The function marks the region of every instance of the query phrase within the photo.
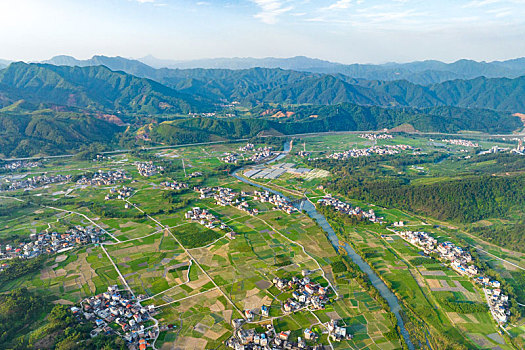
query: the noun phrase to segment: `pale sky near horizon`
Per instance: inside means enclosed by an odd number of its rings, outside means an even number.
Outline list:
[[[288,57],[301,55],[345,63],[381,63],[393,61],[402,62],[427,59],[436,59],[449,62],[462,58],[491,61],[525,56],[525,0],[269,0],[0,0],[0,58],[12,60],[43,60],[59,54],[71,55],[83,60],[97,54],[138,58],[150,54],[158,58],[180,60],[217,57]]]

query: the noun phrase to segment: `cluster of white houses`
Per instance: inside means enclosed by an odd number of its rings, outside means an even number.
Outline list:
[[[202,209],[199,207],[195,207],[191,210],[186,212],[185,218],[199,223],[204,226],[210,229],[214,229],[218,227],[222,230],[226,231],[226,236],[231,239],[235,238],[236,234],[234,231],[212,214],[206,209]]]
[[[233,336],[226,341],[226,345],[231,348],[237,350],[296,350],[300,349],[315,350],[322,350],[326,348],[323,345],[318,343],[319,335],[310,328],[305,328],[301,336],[297,337],[296,341],[290,341],[291,330],[276,332],[272,324],[268,323],[262,332],[258,332],[253,328],[247,329],[243,329],[245,319],[233,319],[232,324],[234,328]],[[346,327],[340,325],[340,321],[332,319],[324,325],[328,330],[328,334],[331,340],[337,341],[348,340],[352,338],[352,335],[348,333]]]
[[[131,179],[131,177],[127,176],[123,170],[110,170],[106,172],[99,170],[90,178],[83,176],[77,181],[77,184],[82,185],[93,185],[98,186],[109,185],[113,185]]]
[[[69,229],[63,233],[52,232],[52,233],[43,232],[38,234],[35,233],[30,235],[31,241],[26,243],[0,245],[0,259],[7,259],[18,258],[29,259],[34,258],[42,254],[48,254],[61,253],[72,249],[77,246],[92,243],[99,243],[103,238],[103,231],[97,227],[85,227],[78,225]]]
[[[248,194],[247,192],[241,191],[240,195],[232,189],[223,187],[194,187],[194,190],[200,193],[200,199],[209,198],[213,198],[216,200],[216,204],[222,206],[226,206],[230,205],[235,207],[240,210],[244,211],[252,215],[258,215],[258,208],[251,208],[245,198]]]
[[[256,153],[252,155],[249,159],[254,162],[258,163],[276,154],[272,151],[272,147],[262,147],[257,149]]]
[[[245,320],[241,319],[233,319],[232,323],[235,329],[232,337],[226,341],[226,345],[230,348],[237,350],[296,350],[300,349],[315,350],[321,350],[325,348],[320,344],[315,344],[318,338],[317,333],[313,332],[309,329],[305,329],[304,333],[304,337],[298,337],[296,342],[290,340],[291,331],[286,331],[276,332],[272,324],[267,324],[265,331],[259,332],[254,329],[243,329],[242,326]],[[312,345],[306,344],[308,339],[310,343],[315,343]]]
[[[294,276],[291,280],[287,280],[278,278],[277,277],[272,280],[273,284],[281,291],[288,290],[293,290],[292,294],[292,298],[290,298],[283,304],[282,308],[285,313],[292,313],[307,308],[313,310],[324,309],[325,305],[329,300],[328,296],[329,292],[329,287],[323,287],[316,283],[312,282],[308,276],[301,278]]]
[[[471,147],[475,148],[479,147],[479,144],[468,140],[458,139],[443,139],[442,142],[454,145],[467,147]]]
[[[244,146],[239,147],[239,151],[243,152],[254,151],[255,149],[255,145],[251,143],[248,143]]]
[[[238,155],[233,153],[226,153],[221,159],[222,161],[227,163],[230,164],[236,164],[238,161]]]
[[[374,223],[382,223],[383,217],[377,217],[373,209],[367,211],[363,210],[359,207],[353,207],[349,204],[339,200],[340,199],[334,198],[330,193],[322,198],[317,201],[317,204],[332,207],[337,211],[341,212],[350,216],[355,216],[366,219]]]
[[[12,191],[13,190],[21,190],[19,189],[29,190],[44,186],[50,184],[65,182],[69,181],[71,179],[71,175],[63,175],[59,174],[53,175],[49,175],[43,174],[45,175],[41,175],[19,180],[11,181],[8,179],[5,180],[9,183],[8,190]]]
[[[351,158],[367,157],[373,154],[384,155],[393,155],[397,154],[401,151],[413,149],[412,146],[400,144],[401,145],[396,145],[374,146],[369,148],[357,149],[353,149],[342,152],[333,153],[327,156],[327,158],[339,160],[343,160]]]
[[[41,163],[37,161],[16,161],[14,162],[8,163],[3,166],[4,169],[11,170],[15,170],[27,168],[33,168],[41,166]]]
[[[297,153],[298,156],[304,158],[310,157],[311,153],[311,152],[306,151],[302,150]]]
[[[114,199],[115,198],[120,200],[128,198],[132,195],[133,188],[125,186],[122,187],[118,188],[111,188],[109,194],[106,194],[105,199],[106,200]]]
[[[371,133],[367,133],[365,134],[360,134],[359,137],[362,138],[370,140],[387,139],[393,139],[393,135],[389,134],[381,134]]]
[[[276,194],[273,194],[268,191],[254,191],[254,195],[253,199],[262,203],[267,202],[273,204],[276,208],[281,210],[288,214],[291,214],[298,210],[284,197]]]
[[[137,168],[138,171],[141,176],[148,177],[153,176],[163,171],[163,167],[155,165],[152,161],[148,161],[150,162],[136,162],[134,163]]]
[[[166,190],[181,190],[189,188],[187,187],[189,186],[185,183],[183,183],[176,181],[165,181],[167,182],[163,182],[159,185],[161,186]]]
[[[216,204],[223,206],[231,205],[252,215],[256,215],[259,213],[258,209],[250,207],[246,199],[249,193],[242,191],[239,193],[229,188],[221,187],[194,187],[194,190],[200,193],[200,199],[213,198],[216,200]],[[265,203],[265,202],[273,204],[277,210],[279,209],[289,214],[291,214],[297,210],[285,197],[273,194],[268,191],[254,191],[253,196],[253,200]]]
[[[491,280],[487,277],[482,275],[479,270],[472,262],[472,257],[468,252],[461,248],[450,242],[446,242],[440,243],[426,232],[402,231],[397,233],[406,241],[422,249],[427,255],[433,253],[437,254],[441,260],[449,261],[451,268],[460,274],[473,278],[475,282],[483,286],[486,294],[491,296],[487,298],[492,314],[495,320],[500,323],[506,323],[510,313],[508,301],[508,296],[501,293],[500,282],[495,280]]]
[[[99,334],[116,333],[128,342],[128,347],[135,349],[146,349],[148,342],[156,339],[158,332],[157,326],[145,327],[144,323],[151,320],[150,311],[154,308],[141,306],[138,302],[131,300],[119,292],[117,286],[109,286],[107,292],[91,297],[84,299],[81,303],[81,309],[74,307],[70,309],[75,313],[82,312],[84,317],[93,323],[93,329],[90,336],[94,337]]]

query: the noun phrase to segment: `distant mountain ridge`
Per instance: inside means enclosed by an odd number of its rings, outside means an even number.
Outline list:
[[[44,101],[70,106],[100,108],[138,113],[183,113],[213,109],[213,103],[218,104],[228,101],[237,101],[247,107],[253,107],[262,103],[330,105],[341,103],[352,103],[368,106],[428,108],[442,106],[469,108],[484,108],[522,114],[525,110],[525,76],[512,79],[480,77],[468,80],[460,79],[427,85],[414,84],[405,80],[387,81],[373,81],[356,79],[340,74],[335,75],[278,69],[258,68],[239,70],[215,69],[156,69],[135,61],[116,57],[102,58],[81,62],[84,66],[57,66],[51,65],[15,63],[0,72],[0,83],[3,87],[0,91],[0,102],[11,96],[4,104],[21,99],[36,103],[34,98],[43,92],[52,93],[52,99]],[[113,71],[103,66],[89,66],[96,63],[106,63]],[[63,58],[63,62],[72,63],[68,58]]]
[[[288,58],[222,58],[202,59],[186,61],[160,60],[150,55],[136,60],[119,57],[94,56],[88,60],[78,60],[69,56],[57,56],[49,60],[42,62],[59,65],[76,65],[80,66],[95,65],[105,65],[114,70],[125,70],[129,73],[143,76],[151,73],[151,68],[188,69],[202,68],[207,69],[223,69],[238,70],[256,68],[278,68],[306,72],[328,74],[342,74],[355,79],[390,81],[399,80],[405,80],[417,84],[427,85],[457,79],[471,79],[483,76],[489,78],[514,78],[525,75],[525,58],[520,58],[503,61],[481,62],[463,59],[452,63],[446,63],[434,60],[419,61],[407,63],[366,64],[344,64],[300,56]]]
[[[276,68],[331,74],[343,74],[356,79],[379,80],[406,80],[419,84],[431,84],[456,79],[470,79],[482,76],[489,77],[503,77],[514,78],[525,74],[525,58],[520,58],[504,61],[482,62],[464,59],[451,63],[446,63],[434,60],[419,61],[407,63],[368,64],[345,64],[332,62],[324,60],[299,56],[288,58],[218,58],[181,61],[159,60],[151,56],[147,56],[138,60],[155,68],[189,69],[194,68],[217,69],[227,69]]]
[[[121,58],[97,58],[81,66],[64,56],[60,61],[68,65],[12,63],[0,72],[0,157],[54,154],[120,146],[133,147],[143,144],[175,144],[244,138],[266,133],[294,134],[333,131],[391,129],[404,124],[421,131],[454,132],[462,130],[507,133],[523,128],[523,122],[508,112],[525,111],[525,76],[515,79],[482,77],[470,80],[457,80],[425,86],[403,81],[373,81],[354,79],[344,75],[315,73],[280,69],[256,68],[241,70],[213,69],[157,69]],[[185,117],[191,112],[210,112],[220,110],[220,105],[230,101],[239,101],[244,108],[235,110],[240,117],[227,116]],[[128,74],[125,70],[135,70],[137,75]],[[104,63],[112,66],[115,71],[104,65],[90,65]],[[276,118],[271,115],[286,116]]]
[[[69,66],[58,66],[47,64],[28,64],[18,61],[0,72],[0,106],[9,104],[22,99],[35,104],[46,103],[81,108],[89,110],[135,113],[186,113],[214,107],[211,103],[179,92],[154,81],[138,77],[122,72],[115,72],[104,66],[73,67]]]
[[[0,69],[2,69],[8,66],[11,62],[7,60],[1,59],[0,60]]]

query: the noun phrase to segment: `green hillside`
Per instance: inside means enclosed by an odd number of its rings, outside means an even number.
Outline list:
[[[508,114],[487,110],[472,110],[444,107],[418,110],[409,108],[401,109],[392,109],[376,107],[367,107],[346,103],[332,106],[301,106],[285,110],[295,113],[290,117],[276,120],[270,117],[226,119],[195,118],[172,121],[160,124],[154,128],[150,136],[154,142],[173,144],[180,144],[252,137],[262,132],[289,135],[293,134],[338,131],[378,130],[385,128],[392,128],[404,124],[412,124],[418,131],[433,132],[454,132],[465,130],[505,133],[513,131],[523,125],[519,119]],[[256,109],[253,113],[261,113],[261,109]]]
[[[94,144],[109,144],[115,142],[117,133],[123,130],[118,126],[85,114],[70,112],[56,112],[43,110],[30,113],[6,112],[0,112],[0,157],[22,157],[34,155],[46,155],[63,154],[67,152],[74,152]]]
[[[7,68],[0,72],[0,93],[5,105],[21,99],[35,104],[44,103],[75,107],[91,110],[146,114],[169,113],[184,113],[212,108],[210,103],[181,93],[151,80],[140,78],[121,72],[114,72],[103,66],[79,67],[58,66],[37,64],[27,64],[19,62],[12,64]]]

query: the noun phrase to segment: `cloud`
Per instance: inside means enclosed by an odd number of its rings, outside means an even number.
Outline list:
[[[350,4],[353,1],[351,0],[338,0],[338,1],[329,6],[324,8],[326,10],[345,9],[349,8]]]
[[[496,4],[502,2],[501,0],[473,0],[463,6],[464,8],[475,7],[481,7],[489,5]]]
[[[157,0],[136,0],[137,2],[142,3],[153,3]]]
[[[291,6],[284,6],[284,2],[279,0],[251,0],[260,7],[261,11],[253,17],[260,19],[263,23],[270,24],[275,24],[277,21],[279,16],[284,13],[291,11],[294,8]]]

